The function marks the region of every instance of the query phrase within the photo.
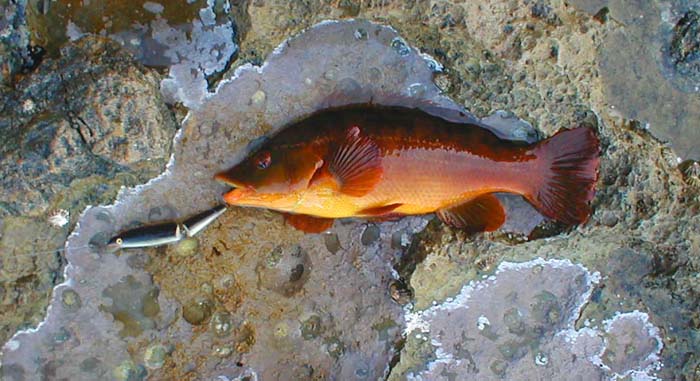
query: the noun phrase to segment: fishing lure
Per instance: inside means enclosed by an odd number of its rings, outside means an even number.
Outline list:
[[[122,249],[151,247],[175,243],[187,238],[195,236],[220,216],[227,210],[226,206],[221,205],[199,214],[188,219],[181,223],[171,222],[157,224],[144,226],[122,232],[111,238],[107,245],[107,250],[114,251]]]

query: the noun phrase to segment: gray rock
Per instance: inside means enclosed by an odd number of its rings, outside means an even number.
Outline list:
[[[659,355],[663,346],[659,330],[648,321],[648,315],[637,311],[618,314],[597,327],[576,328],[574,324],[601,276],[569,261],[537,259],[529,262],[519,263],[502,262],[493,276],[466,284],[457,295],[427,309],[407,314],[407,341],[400,367],[394,370],[391,379],[432,380],[472,379],[477,380],[510,379],[587,380],[624,377],[633,373],[636,377],[650,377],[660,366]],[[427,352],[413,349],[426,346],[431,347]]]
[[[46,61],[35,74],[18,83],[15,92],[5,95],[0,120],[0,155],[4,163],[0,170],[0,187],[4,192],[0,216],[26,214],[38,215],[46,212],[54,198],[67,190],[79,180],[97,176],[108,179],[125,172],[144,179],[158,172],[165,163],[170,150],[172,136],[177,128],[173,117],[163,103],[158,90],[158,76],[143,67],[122,51],[118,44],[97,38],[87,38],[65,47],[60,59]],[[106,199],[96,194],[82,204],[99,202]]]
[[[15,76],[19,74],[23,67],[29,67],[34,65],[35,61],[31,56],[29,50],[29,32],[26,25],[25,10],[27,4],[26,0],[13,1],[11,0],[0,0],[0,92],[4,92],[10,88]]]
[[[169,153],[172,135],[176,129],[174,118],[163,103],[158,91],[158,76],[144,68],[121,50],[118,44],[97,38],[86,38],[75,44],[65,46],[60,59],[46,61],[37,72],[18,83],[14,93],[5,94],[0,122],[0,154],[5,164],[0,169],[0,185],[5,195],[0,215],[15,214],[41,214],[46,212],[53,198],[62,193],[78,180],[97,175],[109,179],[124,171],[145,178],[162,168]]]
[[[266,79],[247,88],[227,82],[220,87],[232,92],[205,100],[206,106],[241,116],[235,125],[206,123],[217,120],[215,113],[193,113],[180,139],[214,146],[224,143],[203,138],[220,136],[220,130],[237,131],[223,140],[229,144],[227,159],[202,169],[203,164],[219,157],[208,148],[180,152],[189,164],[162,177],[175,176],[172,186],[156,186],[163,178],[121,196],[134,213],[125,216],[124,205],[94,209],[86,214],[79,230],[70,242],[69,291],[61,284],[53,295],[71,295],[68,299],[56,299],[46,322],[31,338],[26,331],[4,346],[3,374],[11,379],[42,373],[65,374],[76,378],[143,378],[147,367],[150,379],[204,378],[203,374],[215,368],[218,378],[344,377],[356,379],[382,374],[377,365],[394,353],[393,361],[384,363],[387,372],[400,376],[407,366],[414,366],[414,375],[436,362],[436,352],[430,341],[410,341],[402,351],[400,340],[404,312],[429,309],[457,295],[466,283],[481,283],[502,260],[528,262],[533,258],[564,258],[601,272],[601,286],[594,289],[573,330],[562,333],[561,339],[537,352],[521,345],[515,338],[526,334],[527,323],[514,307],[503,310],[502,331],[511,336],[494,349],[497,357],[481,374],[523,375],[512,371],[570,363],[566,332],[576,334],[577,359],[594,358],[602,370],[597,373],[632,378],[646,372],[662,378],[694,377],[700,364],[697,304],[700,218],[697,213],[697,166],[680,166],[685,177],[676,169],[676,154],[621,117],[617,110],[631,99],[647,94],[622,111],[633,117],[640,110],[656,115],[651,130],[672,125],[678,115],[690,122],[695,98],[668,92],[655,63],[637,64],[662,53],[661,47],[647,40],[665,12],[656,11],[657,2],[611,2],[610,22],[603,24],[561,2],[490,0],[488,7],[483,2],[368,2],[351,8],[341,1],[340,9],[327,2],[253,1],[233,8],[251,17],[242,37],[240,59],[233,65],[261,64],[265,55],[286,38],[323,19],[340,15],[378,20],[402,31],[394,46],[396,54],[415,47],[440,59],[445,71],[437,74],[429,62],[438,87],[482,117],[497,109],[509,110],[548,135],[586,120],[600,132],[604,151],[594,213],[587,224],[546,239],[504,240],[496,235],[468,237],[434,222],[416,239],[411,235],[427,221],[412,219],[378,224],[380,238],[362,246],[362,224],[339,221],[330,233],[306,238],[286,227],[272,212],[230,211],[195,240],[199,249],[180,256],[175,248],[136,251],[119,257],[84,248],[90,242],[102,242],[122,226],[185,216],[214,202],[216,192],[200,184],[210,181],[209,174],[245,155],[244,145],[250,139],[275,130],[289,117],[301,115],[319,100],[297,90],[295,74],[268,77],[273,64],[263,68],[245,66],[226,75],[239,85],[243,79]],[[95,306],[113,302],[101,290],[122,283],[124,274],[133,274],[140,287],[159,288],[160,312],[128,348],[119,337],[121,325],[111,314],[95,312]],[[290,297],[276,287],[294,274],[293,257],[279,263],[262,283],[256,271],[262,258],[278,245],[303,247],[313,265],[304,284],[295,284]],[[313,73],[316,64],[295,65],[338,88],[351,89],[367,80],[381,83],[402,74],[410,66],[386,64],[362,73],[358,82],[342,68]],[[581,288],[554,273],[557,287],[537,299],[538,319],[556,317],[560,294],[576,294]],[[56,359],[37,366],[12,362],[54,348],[50,356],[66,356],[67,350],[91,353],[62,364]],[[350,32],[347,60],[371,61],[385,55],[356,57],[353,42],[374,40],[371,28]],[[646,367],[657,363],[654,324],[664,333],[663,368],[657,371]],[[201,302],[207,306],[193,326],[183,317],[182,307]],[[86,340],[76,347],[75,332],[105,339],[108,355]],[[552,25],[529,5],[542,3],[563,21]],[[432,90],[430,82],[411,83],[405,93],[414,98]],[[616,55],[620,71],[596,64],[607,62],[601,57]],[[694,129],[679,130],[680,142],[691,143]],[[621,33],[630,35],[618,44],[600,44]],[[542,343],[554,332],[544,324],[539,338]],[[175,348],[153,358],[150,348]],[[601,1],[579,0],[567,3],[597,3],[591,15],[600,9]],[[336,45],[315,42],[316,47],[335,52]],[[422,261],[414,273],[407,259]],[[387,263],[395,265],[403,280],[400,282]],[[279,47],[276,53],[309,45]],[[440,376],[458,378],[447,368]],[[6,302],[16,289],[5,289]],[[605,352],[599,344],[605,339],[610,343]],[[648,345],[628,345],[646,338]],[[638,12],[636,4],[653,11]]]
[[[682,74],[695,76],[696,78],[700,78],[700,16],[696,11],[688,10],[678,22],[674,28],[669,53],[677,71]]]
[[[162,101],[159,91],[159,75],[144,68],[121,50],[118,44],[98,38],[86,38],[63,49],[62,58],[45,61],[35,72],[16,83],[13,92],[0,92],[0,190],[2,194],[0,201],[0,287],[16,292],[6,294],[0,302],[9,307],[0,309],[0,340],[7,339],[18,326],[38,323],[44,311],[49,290],[60,281],[64,262],[61,251],[67,235],[86,205],[109,202],[121,186],[143,182],[161,171],[170,153],[172,137],[177,127],[173,116]]]

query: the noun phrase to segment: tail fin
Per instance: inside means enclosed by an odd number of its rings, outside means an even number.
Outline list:
[[[580,127],[575,129],[559,131],[554,135],[538,144],[535,149],[540,161],[540,169],[543,173],[542,180],[527,198],[542,214],[548,217],[570,225],[585,223],[591,212],[589,202],[594,198],[599,162],[599,140],[592,129]]]

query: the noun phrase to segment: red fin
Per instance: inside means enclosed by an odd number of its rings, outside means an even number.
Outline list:
[[[574,129],[560,131],[538,145],[536,149],[542,163],[542,181],[536,185],[531,194],[525,196],[543,215],[569,225],[584,223],[588,218],[591,211],[589,203],[594,197],[599,163],[599,140],[592,129],[581,127]]]
[[[380,216],[369,218],[367,219],[371,221],[378,223],[390,221],[397,221],[401,219],[407,215],[400,213],[389,213]]]
[[[339,183],[340,187],[340,192],[356,197],[360,197],[370,192],[380,180],[382,175],[380,149],[372,140],[367,137],[360,136],[360,131],[359,127],[355,126],[349,129],[344,142],[336,149],[329,164],[329,170],[335,176]]]
[[[437,210],[436,215],[445,223],[454,227],[467,230],[471,232],[493,231],[499,228],[505,220],[505,213],[499,200],[493,194],[487,194],[453,207]]]
[[[331,228],[335,219],[327,218],[320,218],[307,215],[283,213],[286,222],[297,229],[309,233],[321,233]]]
[[[396,203],[377,207],[367,208],[357,212],[357,216],[373,216],[377,217],[382,216],[388,214],[403,204],[399,203]]]

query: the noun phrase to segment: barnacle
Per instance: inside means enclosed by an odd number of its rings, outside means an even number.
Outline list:
[[[61,209],[52,212],[49,216],[48,221],[51,225],[55,227],[59,227],[59,228],[64,226],[69,222],[69,218],[70,214],[67,210]]]

